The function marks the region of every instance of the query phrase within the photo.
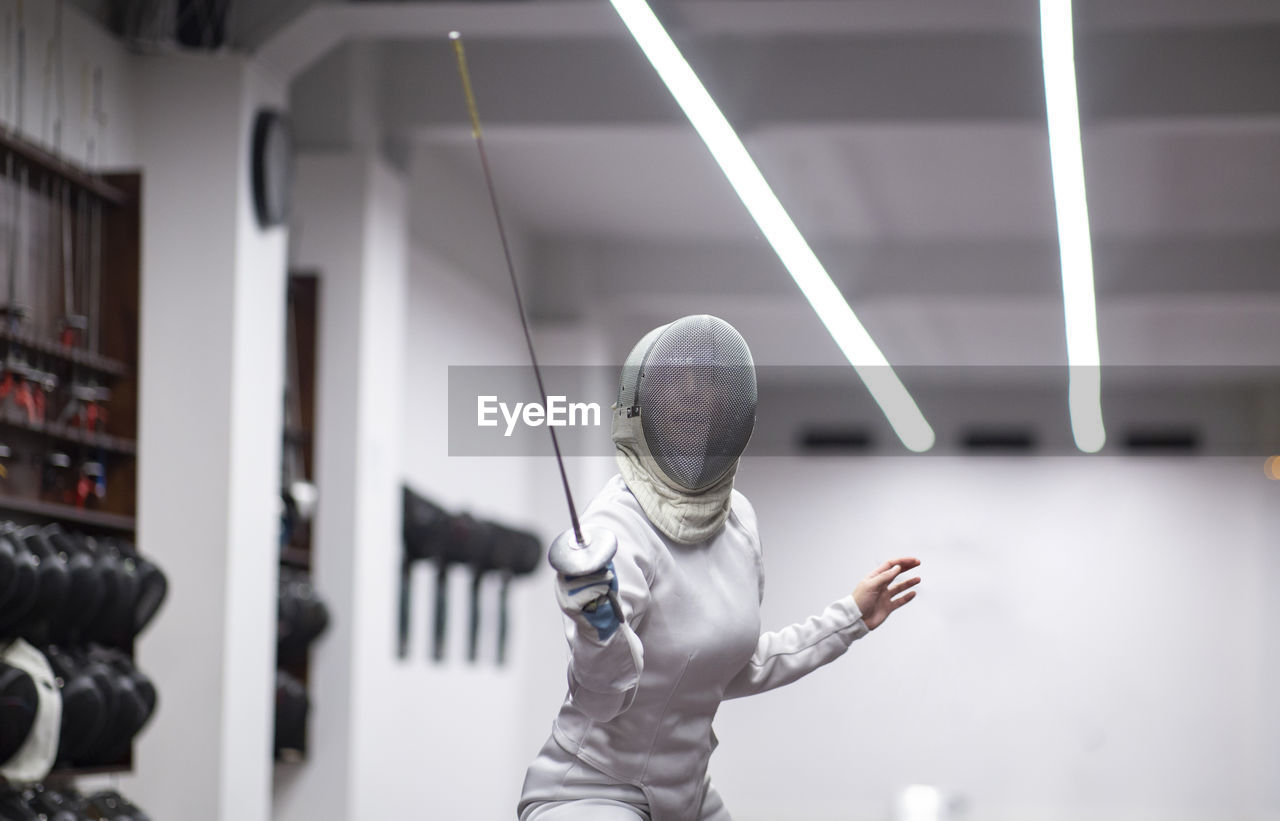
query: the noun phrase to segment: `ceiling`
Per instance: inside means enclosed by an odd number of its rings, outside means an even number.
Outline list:
[[[854,377],[672,100],[604,0],[432,3],[277,3],[252,4],[265,22],[243,45],[295,77],[290,105],[303,147],[377,144],[411,175],[415,231],[450,251],[442,216],[465,198],[486,231],[482,181],[446,31],[462,30],[505,214],[517,234],[535,315],[544,321],[590,318],[617,338],[617,358],[646,329],[691,311],[720,314],[742,328],[759,360],[798,381],[842,384]],[[1053,386],[1066,380],[1061,290],[1035,0],[668,0],[654,5],[799,226],[893,364],[936,367],[921,382],[998,365],[1007,377]],[[1280,366],[1280,4],[1263,0],[1090,0],[1076,3],[1077,56],[1102,355],[1113,385],[1179,370],[1179,384],[1235,380],[1242,366]],[[485,287],[505,288],[501,267],[470,265]],[[1249,375],[1263,393],[1275,394],[1275,370]],[[1252,421],[1264,439],[1277,424],[1262,409]],[[1168,416],[1167,400],[1134,418]],[[442,204],[442,190],[473,192]],[[850,407],[833,399],[835,422]]]

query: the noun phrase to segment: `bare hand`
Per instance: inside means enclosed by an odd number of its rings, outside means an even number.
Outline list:
[[[920,565],[920,560],[915,558],[900,558],[887,561],[857,584],[853,595],[867,628],[873,630],[885,621],[892,612],[909,602],[916,596],[915,590],[899,596],[904,591],[918,584],[921,580],[919,576],[903,580],[898,579],[899,575]]]

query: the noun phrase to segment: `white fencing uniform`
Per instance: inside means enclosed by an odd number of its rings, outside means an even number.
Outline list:
[[[819,616],[776,632],[761,634],[759,605],[763,591],[761,552],[754,511],[744,495],[734,490],[728,518],[714,536],[692,544],[677,542],[655,529],[620,475],[612,478],[582,516],[583,527],[612,531],[620,544],[613,562],[624,624],[603,641],[577,618],[564,618],[569,646],[568,694],[553,725],[552,735],[528,771],[519,807],[521,821],[635,821],[726,821],[730,818],[706,776],[709,757],[716,743],[711,725],[721,700],[759,693],[791,682],[836,658],[867,631],[852,595],[836,601]]]

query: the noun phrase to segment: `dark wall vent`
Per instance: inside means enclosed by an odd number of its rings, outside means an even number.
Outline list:
[[[1133,452],[1150,453],[1187,453],[1199,450],[1201,443],[1201,436],[1195,428],[1132,428],[1125,432],[1124,441],[1125,448]]]
[[[873,439],[866,429],[858,427],[808,427],[801,430],[799,440],[801,447],[804,451],[834,453],[867,451],[873,446]]]
[[[961,447],[969,451],[989,453],[1004,452],[1027,452],[1035,449],[1038,443],[1035,433],[1031,429],[1020,427],[982,427],[967,430],[962,433],[960,440]]]

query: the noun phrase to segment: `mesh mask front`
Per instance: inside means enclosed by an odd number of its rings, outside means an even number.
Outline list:
[[[757,398],[756,378],[753,360],[745,340],[729,323],[710,315],[686,317],[648,333],[633,351],[623,369],[618,408],[630,416],[639,416],[642,435],[656,469],[673,485],[693,492],[715,484],[734,466],[747,445],[754,427]]]

